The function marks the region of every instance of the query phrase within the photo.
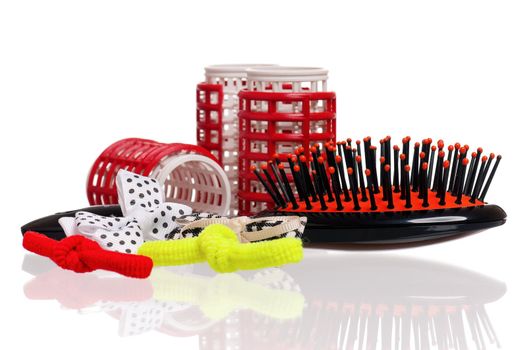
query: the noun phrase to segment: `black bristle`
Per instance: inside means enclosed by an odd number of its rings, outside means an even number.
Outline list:
[[[299,207],[294,194],[291,187],[286,173],[283,165],[278,158],[276,156],[275,161],[277,166],[283,183],[288,194],[289,200],[291,202],[293,209],[298,209]]]
[[[453,162],[451,168],[451,177],[449,181],[448,191],[453,192],[454,190],[454,186],[455,180],[457,173],[457,166],[459,162],[458,151],[459,153],[460,148],[460,144],[456,143],[454,147],[455,147],[455,149],[453,157]]]
[[[481,162],[481,166],[479,168],[479,172],[477,178],[475,182],[474,189],[472,190],[470,202],[474,204],[477,198],[477,195],[481,188],[483,182],[484,176],[484,172],[486,167],[487,157],[483,157]]]
[[[281,207],[285,208],[287,205],[285,200],[276,186],[275,181],[267,170],[267,165],[268,164],[264,163],[261,168],[269,184],[276,196],[279,202]]]
[[[479,199],[480,201],[484,201],[486,195],[494,176],[502,157],[503,156],[499,155],[496,158],[496,163],[495,163],[493,168],[485,185],[482,193]]]
[[[388,209],[393,209],[394,207],[393,196],[391,180],[390,171],[391,173],[391,166],[387,163],[384,168],[385,174],[386,172],[385,180],[385,184],[387,193],[386,193],[388,202],[388,206],[387,204]]]
[[[291,202],[291,200],[288,192],[286,188],[284,183],[281,178],[277,167],[276,164],[271,161],[269,161],[269,167],[270,167],[275,178],[283,194],[283,197],[286,202]]]
[[[431,188],[432,183],[432,179],[433,177],[437,178],[437,174],[434,174],[434,164],[435,159],[436,147],[432,145],[430,159],[428,163],[430,164],[427,179],[427,188]]]
[[[411,171],[412,171],[411,177],[412,191],[417,193],[418,189],[418,185],[419,181],[418,177],[419,167],[419,153],[420,145],[417,141],[414,146],[414,151]]]
[[[319,176],[319,174],[315,171],[313,171],[312,174],[315,181],[315,188],[317,191],[320,204],[321,208],[323,211],[328,209],[327,205],[325,201],[322,185],[322,181]]]
[[[411,198],[410,179],[410,174],[409,174],[411,170],[409,165],[405,165],[404,171],[403,171],[405,187],[405,201],[406,199],[405,208],[408,208],[406,209],[412,208]]]
[[[364,201],[368,201],[368,198],[366,192],[366,188],[364,179],[363,174],[362,159],[360,155],[359,155],[357,156],[356,157],[356,163],[358,167],[357,176],[359,177],[359,181],[361,190],[361,201],[366,202]]]
[[[337,203],[336,209],[340,211],[344,209],[340,196],[340,189],[337,184],[338,184],[339,180],[338,179],[338,175],[334,167],[330,167],[329,170],[332,180],[332,184],[335,197],[336,205]]]
[[[275,203],[276,207],[282,207],[282,203],[279,200],[274,192],[271,188],[263,178],[256,167],[252,167],[253,173],[254,173],[260,182],[271,197]]]
[[[350,167],[348,167],[347,170],[349,178],[352,195],[354,206],[354,210],[359,210],[361,209],[358,197],[357,188],[352,178],[354,170]]]
[[[477,154],[473,171],[470,175],[469,185],[468,186],[466,194],[471,195],[473,191],[474,186],[475,186],[477,171],[481,156],[483,152],[483,148],[478,148],[477,150]]]
[[[371,171],[368,169],[367,168],[365,172],[366,174],[369,194],[371,210],[377,210],[376,200],[375,200],[373,184],[372,175]]]
[[[424,162],[422,165],[421,180],[421,184],[420,184],[422,191],[422,197],[423,201],[422,206],[425,208],[429,206],[428,195],[429,195],[428,186],[427,176],[428,172],[428,163]]]
[[[394,172],[393,181],[394,189],[394,193],[400,193],[400,187],[399,166],[400,162],[399,158],[399,154],[400,148],[396,145],[393,146],[394,154]]]
[[[473,151],[470,163],[465,182],[465,184],[462,191],[465,195],[469,193],[469,188],[471,185],[471,181],[472,175],[477,169],[478,164],[477,161],[477,153]]]
[[[462,192],[463,187],[468,163],[468,159],[464,158],[461,162],[460,167],[460,171],[456,195],[456,199],[455,203],[458,204],[462,204],[462,200],[463,190]]]
[[[301,173],[301,167],[297,165],[293,168],[293,175],[296,176],[298,182],[304,193],[308,193],[307,192],[306,186],[304,178]],[[313,208],[311,203],[309,199],[309,195],[305,195],[303,199],[305,203],[306,209],[306,210],[310,210]]]

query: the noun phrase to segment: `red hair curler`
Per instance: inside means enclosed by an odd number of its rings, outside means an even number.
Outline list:
[[[205,149],[199,146],[176,143],[165,144],[150,140],[135,138],[128,138],[116,142],[103,151],[94,163],[89,174],[87,184],[87,194],[90,205],[111,204],[118,204],[115,176],[121,168],[142,175],[154,178],[164,185],[165,199],[170,202],[176,202],[187,205],[198,211],[204,211],[222,214],[226,214],[230,206],[231,198],[230,184],[225,173],[213,155]]]
[[[235,215],[237,211],[238,165],[238,109],[239,105],[238,92],[247,87],[247,69],[251,67],[272,66],[260,64],[228,64],[224,65],[213,65],[205,68],[205,81],[197,85],[196,98],[197,107],[196,111],[197,125],[197,145],[209,150],[216,157],[226,173],[230,184],[233,197],[231,203],[230,214]]]
[[[273,205],[271,199],[267,194],[255,175],[250,171],[251,167],[270,159],[276,154],[283,158],[300,146],[308,149],[311,144],[336,139],[336,93],[327,91],[327,70],[319,68],[285,67],[259,67],[247,69],[247,89],[239,93],[240,102],[239,121],[239,201],[239,213],[243,215],[253,214]]]

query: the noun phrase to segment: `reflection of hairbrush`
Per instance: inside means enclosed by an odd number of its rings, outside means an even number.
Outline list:
[[[363,149],[359,140],[353,148],[351,138],[345,142],[327,143],[322,147],[316,144],[308,150],[300,147],[295,150],[295,154],[275,155],[273,160],[261,165],[260,170],[253,166],[252,171],[268,192],[271,208],[274,204],[273,215],[301,215],[309,217],[304,237],[311,242],[386,243],[400,243],[433,239],[478,231],[505,223],[506,214],[499,206],[486,204],[484,200],[501,158],[493,154],[482,156],[483,150],[479,148],[468,157],[469,146],[457,144],[446,147],[441,139],[433,146],[431,138],[415,143],[412,157],[410,157],[410,137],[404,137],[402,151],[397,145],[391,146],[390,136],[381,140],[379,149],[372,144],[370,137],[365,138]],[[263,215],[270,215],[268,210]]]

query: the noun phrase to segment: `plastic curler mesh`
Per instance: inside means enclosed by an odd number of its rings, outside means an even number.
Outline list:
[[[272,205],[272,200],[250,170],[251,166],[268,161],[275,154],[279,154],[282,161],[287,161],[287,154],[292,153],[295,148],[301,146],[307,149],[314,143],[334,140],[336,136],[336,93],[327,91],[327,70],[319,68],[301,67],[284,67],[278,66],[251,68],[247,70],[247,89],[239,92],[240,106],[239,115],[239,158],[238,207],[240,215],[250,215],[266,209],[266,204]]]
[[[117,192],[115,177],[119,169],[125,169],[138,174],[155,178],[164,185],[166,201],[171,202],[176,202],[190,206],[196,211],[204,211],[225,215],[229,211],[231,200],[231,191],[229,182],[225,173],[213,155],[205,149],[199,146],[176,143],[165,144],[150,140],[135,138],[128,138],[116,142],[103,151],[93,165],[89,174],[87,184],[87,194],[90,205],[118,204]]]
[[[264,67],[273,65],[255,64],[228,64],[226,65],[213,65],[205,68],[205,82],[197,84],[197,144],[209,150],[219,161],[226,173],[231,186],[233,198],[231,205],[230,214],[236,215],[238,203],[236,199],[238,178],[238,108],[239,104],[238,92],[247,86],[247,69],[251,67]]]

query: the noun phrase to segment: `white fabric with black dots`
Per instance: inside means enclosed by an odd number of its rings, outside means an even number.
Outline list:
[[[59,222],[67,236],[81,234],[97,242],[103,249],[125,253],[136,253],[139,247],[144,241],[161,240],[168,238],[168,234],[179,227],[178,218],[192,213],[192,208],[181,204],[164,202],[164,192],[157,180],[143,176],[138,175],[128,171],[120,170],[117,175],[116,180],[118,199],[124,217],[105,217],[85,212],[76,213],[75,218],[67,217],[60,218]]]

